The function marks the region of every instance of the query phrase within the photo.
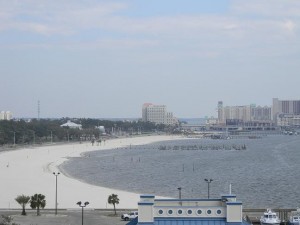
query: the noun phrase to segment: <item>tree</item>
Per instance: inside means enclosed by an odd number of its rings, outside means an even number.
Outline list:
[[[40,208],[44,208],[46,204],[45,196],[41,194],[36,194],[32,196],[31,195],[30,206],[33,209],[37,209],[37,216],[41,215],[40,214]]]
[[[108,198],[108,202],[109,204],[113,204],[114,208],[115,216],[116,214],[116,209],[115,205],[120,203],[118,202],[120,201],[118,197],[119,196],[115,194],[111,194]]]
[[[10,216],[5,215],[1,215],[2,219],[2,222],[0,222],[0,225],[20,225],[12,222],[13,220],[14,219]]]
[[[14,199],[18,202],[18,205],[19,203],[22,207],[22,211],[21,215],[26,215],[25,208],[28,203],[29,203],[30,197],[28,196],[22,195],[18,195],[20,196],[16,196],[18,197]]]

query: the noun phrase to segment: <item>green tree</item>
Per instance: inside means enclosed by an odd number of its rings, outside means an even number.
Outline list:
[[[32,196],[31,195],[30,206],[33,209],[37,209],[37,216],[41,215],[40,214],[40,208],[44,208],[46,204],[45,196],[41,194],[36,194]]]
[[[118,197],[119,196],[115,194],[111,194],[108,198],[108,203],[113,205],[114,207],[114,211],[116,216],[116,209],[115,205],[120,203],[118,202],[120,201]]]
[[[22,207],[22,211],[21,215],[26,215],[25,208],[28,203],[29,203],[30,197],[28,196],[22,195],[18,195],[20,196],[16,196],[18,197],[14,199],[18,202],[18,205],[19,203]]]
[[[14,219],[10,216],[5,215],[1,215],[2,219],[2,222],[1,220],[0,225],[20,225],[12,222],[13,220]]]

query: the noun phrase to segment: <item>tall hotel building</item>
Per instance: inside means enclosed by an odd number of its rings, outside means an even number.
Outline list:
[[[12,118],[12,113],[9,111],[1,111],[0,114],[0,120],[11,120]]]
[[[300,100],[280,100],[277,98],[273,98],[272,115],[274,121],[275,121],[278,126],[293,126],[295,125],[300,126]]]
[[[147,122],[152,122],[156,124],[174,125],[178,123],[178,121],[174,116],[173,118],[173,113],[167,111],[167,109],[165,105],[155,105],[151,103],[145,103],[142,108],[142,121]]]
[[[230,121],[241,122],[239,123],[258,122],[270,122],[271,120],[271,107],[265,106],[263,107],[254,105],[254,104],[250,105],[240,106],[223,106],[223,102],[219,100],[218,105],[218,118],[219,124],[226,124]]]

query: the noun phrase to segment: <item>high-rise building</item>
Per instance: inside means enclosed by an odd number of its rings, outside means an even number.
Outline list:
[[[271,121],[271,107],[265,106],[264,107],[253,105],[255,104],[240,106],[223,106],[223,103],[219,101],[218,104],[218,118],[219,124],[225,124],[229,121],[233,122],[234,121],[239,123],[242,122],[267,121]]]
[[[12,118],[12,113],[9,111],[1,111],[0,114],[0,120],[11,120]]]
[[[272,118],[272,111],[271,107],[267,106],[257,106],[253,105],[255,106],[251,106],[251,120],[254,121],[270,121]]]
[[[288,125],[290,126],[295,125],[299,125],[300,105],[300,100],[280,100],[277,98],[273,98],[272,113],[272,117],[276,124],[280,126]]]
[[[273,118],[276,118],[278,114],[287,114],[296,115],[300,115],[300,100],[280,100],[277,98],[273,98],[273,102],[272,111]]]
[[[151,103],[145,103],[142,108],[142,121],[147,122],[152,122],[156,124],[162,124],[169,125],[173,125],[178,123],[178,120],[175,118],[174,117],[172,112],[168,112],[167,109],[168,108],[164,105],[155,105]]]

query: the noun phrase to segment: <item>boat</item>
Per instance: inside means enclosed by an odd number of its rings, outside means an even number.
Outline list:
[[[271,210],[272,209],[267,209],[265,213],[264,211],[263,217],[262,215],[260,219],[260,224],[263,225],[279,225],[281,221],[280,220],[276,213]]]
[[[300,225],[300,208],[299,208],[295,211],[291,211],[290,217],[289,220],[289,224],[292,225]]]

